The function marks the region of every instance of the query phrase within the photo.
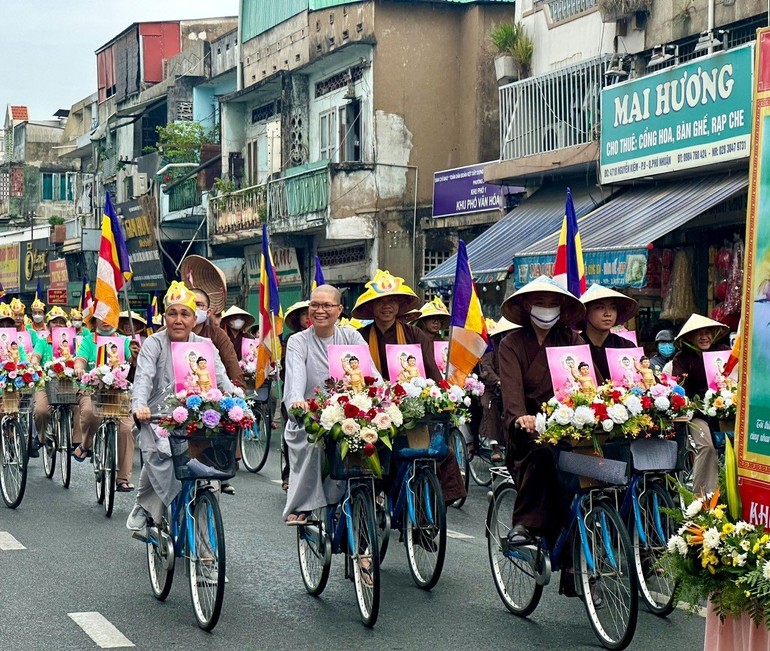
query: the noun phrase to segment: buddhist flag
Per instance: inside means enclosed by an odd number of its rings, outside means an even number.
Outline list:
[[[267,225],[263,223],[262,236],[262,251],[260,271],[260,295],[259,328],[260,342],[265,345],[274,361],[281,358],[281,343],[280,338],[283,328],[283,316],[279,298],[277,278],[272,257],[270,252]]]
[[[89,282],[87,276],[83,276],[83,283],[79,305],[79,309],[85,322],[88,323],[93,316],[94,304]]]
[[[724,366],[724,369],[722,374],[725,378],[729,376],[735,368],[740,360],[741,341],[742,321],[738,327],[735,341],[728,359]]]
[[[311,292],[315,290],[319,286],[325,284],[325,279],[319,258],[316,254],[315,259],[315,269],[314,278],[311,284]]]
[[[35,301],[41,301],[39,302],[45,303],[45,301],[42,301],[43,295],[43,291],[41,281],[38,277],[35,294]]]
[[[450,326],[450,336],[447,369],[447,381],[462,387],[466,378],[487,350],[489,343],[486,323],[475,287],[464,241],[459,241]]]
[[[112,327],[117,327],[120,310],[118,292],[124,287],[124,283],[132,278],[132,273],[124,237],[113,205],[108,192],[106,196],[102,223],[101,238],[94,295],[94,308],[91,316],[100,319]]]
[[[149,335],[150,334],[154,333],[154,327],[155,325],[154,320],[158,313],[158,307],[157,292],[154,292],[151,302],[147,305],[146,310],[147,331]]]
[[[571,191],[567,187],[565,214],[561,229],[553,272],[553,280],[578,298],[586,291],[586,278],[581,244]]]

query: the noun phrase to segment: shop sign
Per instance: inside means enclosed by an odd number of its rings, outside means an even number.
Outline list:
[[[735,438],[738,461],[739,484],[742,500],[744,518],[753,523],[768,525],[770,510],[770,334],[770,308],[765,289],[770,277],[770,187],[765,181],[770,173],[770,28],[757,31],[757,64],[755,70],[754,102],[747,216],[744,287],[740,356],[741,362],[740,379],[741,399],[738,404]]]
[[[601,94],[601,183],[609,183],[705,166],[732,160],[749,158],[752,76],[754,44],[745,46],[718,53],[636,79],[604,88]]]
[[[0,245],[0,283],[5,291],[9,293],[18,293],[20,288],[19,277],[20,268],[19,247],[19,243],[12,243],[14,244]]]
[[[484,183],[483,173],[489,162],[475,165],[435,172],[433,176],[433,210],[432,214],[433,218],[469,214],[500,209],[503,205],[503,196],[501,186]]]
[[[161,257],[150,218],[145,212],[138,201],[134,200],[115,205],[122,215],[127,249],[131,266],[133,272],[132,285],[134,290],[163,291],[166,287],[166,281]]]
[[[271,246],[271,251],[275,267],[278,285],[294,285],[301,284],[302,278],[296,253],[296,249],[291,247],[279,247]],[[261,245],[251,245],[244,248],[247,282],[249,286],[258,286],[260,282],[261,256]]]
[[[49,266],[50,282],[49,289],[56,290],[67,289],[68,285],[68,276],[66,260],[62,259],[58,259],[49,261]]]
[[[643,249],[637,250],[605,251],[584,252],[584,264],[588,283],[597,283],[604,286],[622,288],[643,288],[646,284],[647,260],[647,251]],[[527,256],[515,260],[516,285],[520,287],[541,275],[553,276],[554,255],[541,256]]]
[[[39,279],[44,290],[49,286],[50,278],[48,263],[48,249],[49,243],[47,238],[33,240],[22,243],[22,259],[21,282],[20,292],[34,293]]]
[[[68,305],[68,292],[66,288],[63,289],[49,289],[47,292],[47,304],[52,305]]]

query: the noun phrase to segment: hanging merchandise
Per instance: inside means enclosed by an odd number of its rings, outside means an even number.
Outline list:
[[[666,291],[664,295],[663,308],[660,315],[661,319],[673,321],[684,321],[697,311],[694,299],[691,265],[686,251],[679,250],[675,253],[672,271]]]
[[[726,310],[728,314],[736,314],[740,312],[743,282],[744,262],[744,245],[741,237],[736,237],[735,243],[733,247],[732,263],[726,289],[724,301]]]

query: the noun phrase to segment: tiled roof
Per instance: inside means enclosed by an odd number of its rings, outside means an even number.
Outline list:
[[[11,116],[14,121],[29,121],[28,108],[25,106],[11,106]]]

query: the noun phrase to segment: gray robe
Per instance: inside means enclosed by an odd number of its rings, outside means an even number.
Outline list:
[[[144,464],[141,472],[137,494],[137,502],[157,520],[162,516],[164,508],[169,505],[181,490],[181,482],[175,478],[168,440],[157,436],[153,427],[143,423],[140,432],[140,447],[142,451]],[[170,341],[165,330],[146,338],[137,359],[136,372],[132,392],[131,408],[133,412],[142,407],[149,407],[153,413],[158,413],[167,394],[174,391],[174,376]],[[214,346],[215,364],[215,375],[218,389],[225,392],[232,392],[234,388],[226,373],[218,352]],[[211,341],[191,332],[187,342]]]
[[[344,490],[344,483],[322,478],[324,455],[324,446],[309,444],[304,426],[297,423],[290,417],[286,425],[284,438],[289,451],[290,467],[289,486],[286,505],[282,516],[285,520],[291,512],[310,511],[338,502]],[[288,411],[293,403],[311,398],[315,388],[329,378],[329,368],[327,350],[329,345],[367,345],[358,331],[352,328],[336,326],[333,336],[321,340],[312,328],[293,334],[287,342],[286,361],[286,379],[283,403]],[[380,374],[374,371],[374,375],[379,378]]]

